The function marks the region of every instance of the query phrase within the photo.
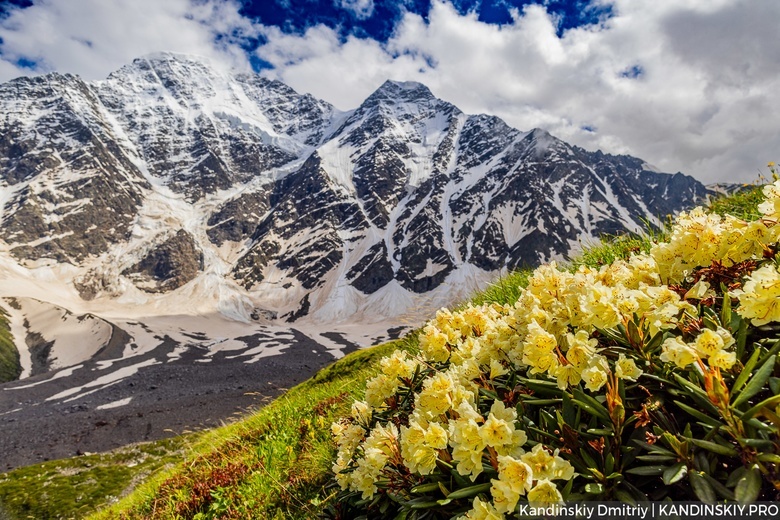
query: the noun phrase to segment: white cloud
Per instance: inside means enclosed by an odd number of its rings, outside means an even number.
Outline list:
[[[14,10],[9,17],[0,21],[0,37],[4,41],[0,48],[0,81],[31,73],[29,69],[22,69],[14,65],[21,57],[37,63],[36,72],[45,72],[53,70],[78,74],[87,79],[100,79],[137,57],[161,50],[202,55],[234,67],[247,67],[247,58],[235,41],[245,36],[251,36],[256,30],[250,22],[238,14],[239,6],[235,0],[113,0],[109,2],[102,0],[37,0],[32,7]],[[216,43],[215,38],[220,34],[229,36]]]
[[[334,31],[319,25],[300,35],[287,35],[275,30],[265,30],[269,43],[258,50],[259,56],[277,66],[271,73],[297,89],[330,101],[342,108],[353,108],[387,78],[422,81],[441,97],[469,112],[495,113],[522,130],[540,126],[566,140],[590,149],[637,155],[666,171],[685,171],[705,181],[754,181],[758,168],[777,157],[780,140],[780,111],[780,47],[775,42],[775,21],[780,18],[780,2],[752,2],[748,0],[614,0],[615,16],[601,25],[574,29],[556,36],[556,20],[538,5],[514,13],[513,23],[499,27],[480,22],[474,14],[460,15],[448,2],[434,0],[428,21],[406,13],[389,42],[383,45],[372,40],[349,38],[342,44]],[[641,72],[635,79],[624,74],[634,68]]]
[[[50,70],[76,73],[88,79],[99,79],[141,55],[162,50],[204,55],[231,66],[247,68],[247,59],[239,45],[244,37],[262,34],[268,41],[256,53],[277,68],[265,73],[345,109],[354,108],[386,79],[422,81],[437,95],[469,113],[494,113],[521,130],[540,126],[568,141],[588,148],[637,155],[665,171],[684,171],[706,181],[751,181],[767,161],[778,160],[780,137],[780,46],[776,42],[776,20],[780,19],[780,2],[741,0],[599,0],[612,5],[615,15],[598,26],[576,28],[556,36],[557,20],[536,4],[513,12],[513,22],[500,27],[480,22],[474,14],[461,15],[445,0],[433,0],[428,20],[407,12],[386,44],[358,37],[340,38],[338,32],[323,26],[311,27],[302,34],[286,34],[278,29],[258,25],[240,16],[238,0],[36,0],[34,7],[15,11],[0,23],[0,81],[31,72],[14,65],[20,57],[37,61],[40,73]],[[334,0],[334,4],[366,17],[373,11],[373,0]],[[637,77],[625,77],[631,70],[639,71]]]
[[[373,14],[374,10],[374,0],[333,0],[336,6],[349,11],[358,19],[362,20],[370,18]]]

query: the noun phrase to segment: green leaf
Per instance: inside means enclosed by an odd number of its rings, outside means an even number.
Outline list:
[[[665,335],[665,331],[660,331],[654,335],[652,339],[648,342],[645,348],[645,352],[651,352],[657,348],[661,345]]]
[[[748,320],[743,319],[739,318],[739,325],[737,330],[737,334],[734,336],[736,341],[736,353],[737,359],[742,359],[744,354],[746,341],[747,338]],[[737,313],[733,315],[739,317]]]
[[[734,493],[720,482],[706,473],[702,473],[702,475],[707,481],[714,490],[723,498],[730,501],[734,501]]]
[[[539,428],[531,426],[526,427],[526,429],[527,433],[528,431],[533,432],[548,438],[554,441],[554,442],[558,442],[559,438],[557,436],[543,430]]]
[[[662,478],[666,485],[670,485],[677,482],[683,478],[684,478],[687,472],[687,467],[684,462],[680,462],[670,467],[663,471]]]
[[[684,411],[703,422],[712,426],[717,427],[723,426],[721,422],[713,417],[709,416],[698,410],[680,401],[674,400],[673,402]]]
[[[632,468],[625,470],[625,473],[644,476],[651,476],[662,475],[667,468],[664,466],[659,466],[640,466]]]
[[[631,344],[636,347],[643,347],[641,336],[638,328],[633,320],[628,322],[627,332],[627,336]]]
[[[421,494],[428,493],[434,491],[439,491],[439,482],[434,482],[432,483],[428,483],[419,485],[414,487],[410,490],[412,494]]]
[[[598,483],[590,483],[585,486],[585,492],[591,494],[600,494],[604,492],[604,487],[602,484]]]
[[[639,460],[646,462],[670,462],[675,461],[679,458],[675,455],[642,455],[635,457]]]
[[[571,398],[568,393],[564,393],[562,403],[562,413],[563,419],[567,425],[575,425],[576,415],[576,408],[572,405]]]
[[[409,512],[408,510],[403,510],[392,520],[406,520],[407,517]]]
[[[754,502],[758,497],[761,490],[762,480],[760,472],[757,467],[754,466],[746,471],[737,483],[734,492],[736,500],[742,504]]]
[[[721,308],[720,318],[721,324],[725,327],[729,327],[731,322],[732,317],[731,306],[731,299],[728,293],[728,289],[725,285],[721,283],[721,290],[723,295],[722,310]]]
[[[780,378],[776,377],[770,377],[769,380],[769,384],[771,392],[776,395],[780,393]]]
[[[736,398],[731,406],[736,407],[745,402],[751,397],[761,391],[766,383],[774,368],[776,356],[772,355],[756,372]]]
[[[460,487],[466,487],[471,485],[471,481],[465,477],[459,474],[456,468],[451,468],[450,473],[455,481],[456,484]]]
[[[499,399],[498,395],[494,392],[485,388],[481,387],[478,389],[479,393],[488,397],[494,400],[499,400]]]
[[[766,439],[762,439],[750,438],[748,439],[741,439],[746,445],[752,447],[757,448],[760,450],[772,450],[774,446],[773,441]]]
[[[675,453],[663,447],[656,444],[652,445],[643,441],[635,440],[634,441],[637,445],[642,447],[652,453],[671,456],[676,458],[677,456]]]
[[[764,462],[769,462],[777,464],[780,464],[780,455],[768,453],[766,454],[762,454],[758,455],[758,460]]]
[[[415,501],[420,499],[416,499],[406,503],[412,509],[428,509],[436,507],[440,505],[438,500],[436,501]]]
[[[696,395],[699,395],[704,398],[708,398],[706,392],[701,388],[697,386],[693,383],[687,379],[683,378],[680,374],[674,372],[673,376],[678,383],[692,392]]]
[[[688,396],[695,400],[698,405],[714,414],[719,414],[718,409],[710,402],[706,392],[699,387],[679,375],[676,373],[672,375],[678,383],[689,391]]]
[[[594,428],[586,430],[586,433],[601,436],[611,436],[615,435],[612,429],[601,429]]]
[[[589,455],[584,447],[580,450],[580,455],[583,460],[587,465],[589,469],[595,469],[599,466],[598,465],[593,458]]]
[[[748,470],[744,466],[740,466],[735,469],[729,476],[726,483],[726,487],[735,487],[737,483]]]
[[[611,418],[606,408],[594,398],[586,394],[577,387],[573,391],[574,398],[573,403],[578,405],[593,415],[600,417],[605,420],[607,424],[611,424]]]
[[[738,451],[732,446],[723,445],[718,443],[694,438],[688,438],[687,440],[696,446],[707,450],[717,454],[734,457],[738,455]]]
[[[617,488],[614,492],[614,496],[619,502],[626,503],[632,505],[636,505],[637,503],[636,499],[628,492],[622,489]]]
[[[521,395],[521,398],[526,405],[548,406],[551,405],[561,403],[563,399],[554,399],[556,398],[548,399],[540,399]]]
[[[689,481],[696,496],[701,502],[708,503],[713,503],[717,501],[717,497],[713,488],[705,477],[703,472],[691,470],[688,474]]]
[[[492,485],[491,483],[486,483],[484,484],[480,484],[456,490],[450,493],[446,498],[453,500],[472,497],[480,493],[489,491]]]
[[[571,493],[571,491],[573,487],[574,480],[572,479],[567,482],[567,483],[565,487],[561,490],[561,494],[564,500],[565,501],[566,501]]]
[[[775,342],[769,351],[760,358],[758,364],[761,365],[767,358],[780,352],[780,339],[775,341]]]
[[[756,349],[750,357],[731,388],[731,394],[734,395],[740,391],[754,369],[759,358],[760,350]]]
[[[609,452],[605,458],[605,464],[604,468],[606,473],[609,474],[613,473],[615,461],[613,454]]]
[[[634,505],[638,502],[644,502],[648,500],[647,495],[638,488],[627,481],[625,481],[620,484],[620,488],[628,492],[633,498],[633,502],[628,502],[634,504]],[[623,501],[622,497],[620,500]]]
[[[744,412],[740,417],[743,422],[747,421],[751,418],[762,409],[765,407],[770,407],[776,404],[780,403],[780,395],[777,395],[766,399],[758,403]]]

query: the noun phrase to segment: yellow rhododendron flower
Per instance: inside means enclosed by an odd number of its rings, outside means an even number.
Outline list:
[[[760,326],[770,322],[780,321],[780,273],[775,265],[769,264],[758,269],[749,276],[742,289],[734,292],[739,300],[740,306],[737,310],[740,316],[751,320],[752,325]]]
[[[562,503],[563,501],[563,497],[555,485],[550,480],[542,479],[537,482],[536,486],[529,491],[528,496],[528,501],[533,505],[538,507],[543,506]]]
[[[499,456],[499,479],[491,479],[491,493],[496,510],[503,513],[508,513],[513,512],[521,495],[525,495],[526,491],[531,489],[534,478],[530,467],[528,464],[509,456]]]
[[[615,364],[615,375],[619,378],[635,381],[644,372],[638,368],[634,360],[626,357],[624,353],[620,353],[619,358]]]
[[[449,358],[450,352],[447,346],[448,336],[430,323],[423,330],[419,337],[419,343],[421,351],[426,360],[437,362],[445,362]]]
[[[776,220],[780,220],[780,179],[771,184],[764,187],[763,190],[766,200],[759,205],[758,208],[764,215],[767,218]]]
[[[717,367],[728,370],[736,363],[736,353],[722,350],[712,356],[708,360],[710,367]]]
[[[592,392],[598,391],[601,387],[605,385],[607,381],[609,373],[601,366],[597,365],[589,366],[582,371],[581,376],[586,385],[586,388]]]
[[[480,427],[479,432],[480,437],[485,444],[493,447],[502,446],[511,443],[514,430],[513,425],[508,422],[498,418],[491,412],[484,424]]]
[[[589,287],[587,291],[580,296],[580,305],[584,314],[590,317],[589,325],[604,329],[615,327],[620,321],[621,316],[617,306],[617,298],[618,290],[614,287],[610,287],[605,285],[600,282],[597,282]]]
[[[465,518],[469,520],[505,520],[505,515],[497,511],[490,502],[483,501],[477,496],[472,503],[472,509],[466,513]]]
[[[577,386],[582,379],[581,371],[575,364],[568,364],[566,365],[559,365],[551,371],[551,375],[556,378],[558,387],[562,390],[565,390],[569,387]]]
[[[573,478],[574,472],[573,466],[558,455],[558,449],[552,454],[547,452],[541,444],[537,444],[531,451],[522,455],[519,459],[531,468],[533,477],[536,480],[546,479],[550,480],[557,479],[569,480]]]
[[[501,362],[493,358],[490,363],[489,377],[491,380],[509,373],[509,370],[501,364]]]
[[[685,295],[685,299],[695,299],[700,300],[706,298],[714,293],[710,290],[710,284],[704,280],[700,280],[695,284],[687,291]]]
[[[694,348],[702,358],[711,356],[722,350],[725,344],[724,343],[723,338],[714,331],[706,328],[696,339],[694,343]]]
[[[576,334],[567,334],[568,349],[566,353],[566,358],[569,362],[577,367],[582,368],[586,367],[589,361],[597,352],[596,348],[599,340],[591,339],[587,331],[583,330],[578,330]]]
[[[410,471],[424,475],[430,474],[436,466],[437,454],[438,450],[446,448],[448,441],[448,433],[442,426],[434,422],[430,423],[426,429],[416,421],[410,420],[409,427],[401,427],[401,454],[405,464]]]
[[[432,417],[438,416],[450,409],[453,403],[453,396],[456,386],[452,379],[448,373],[441,372],[426,380],[423,384],[423,388],[417,396],[416,403],[416,407],[419,413]]]
[[[351,411],[351,416],[355,421],[363,426],[368,427],[369,424],[372,417],[372,407],[365,402],[361,401],[356,401],[352,404]]]
[[[698,357],[696,351],[678,337],[672,337],[665,340],[662,345],[662,352],[660,356],[661,361],[673,363],[680,368],[684,368],[696,361]]]
[[[546,331],[539,325],[535,322],[531,322],[528,327],[528,334],[523,345],[523,363],[531,367],[531,374],[548,371],[558,365],[558,358],[555,350],[557,346],[557,342],[555,336]]]
[[[497,459],[499,463],[499,480],[508,482],[514,492],[520,495],[524,495],[526,491],[531,488],[534,477],[532,468],[527,464],[521,460],[510,456],[499,456]]]

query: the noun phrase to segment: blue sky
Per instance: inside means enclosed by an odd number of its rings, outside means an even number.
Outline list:
[[[417,14],[427,20],[431,7],[429,0],[388,1],[384,0],[266,0],[266,1],[242,1],[241,13],[264,24],[278,27],[290,32],[302,32],[309,27],[320,24],[339,29],[341,35],[352,34],[362,37],[368,37],[385,42],[390,38],[403,13],[408,12]],[[548,11],[560,16],[559,33],[569,28],[597,22],[610,11],[610,5],[594,5],[588,0],[554,0],[550,1],[514,0],[453,0],[452,4],[459,14],[475,13],[480,21],[491,24],[503,25],[513,23],[512,10],[522,10],[524,6],[531,4],[545,5]]]
[[[780,159],[780,47],[776,24],[780,17],[780,1],[765,0],[259,0],[0,0],[0,81],[54,71],[78,74],[88,80],[99,80],[135,58],[160,50],[202,55],[226,70],[254,71],[284,81],[300,92],[308,92],[345,110],[353,109],[386,79],[423,81],[437,95],[469,113],[494,113],[521,130],[541,127],[570,142],[587,148],[639,156],[663,171],[691,173],[703,181],[754,181],[767,162]]]

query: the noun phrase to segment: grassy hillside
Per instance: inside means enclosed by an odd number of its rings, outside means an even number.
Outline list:
[[[243,421],[205,433],[193,447],[187,461],[173,469],[157,475],[122,502],[98,514],[93,518],[215,518],[224,516],[232,518],[313,518],[329,495],[327,488],[332,455],[329,424],[346,412],[354,399],[360,395],[364,382],[376,373],[378,360],[400,346],[410,346],[408,341],[398,341],[350,354]]]
[[[14,380],[18,378],[21,373],[21,368],[19,354],[13,342],[9,327],[7,315],[0,308],[0,383]]]
[[[110,453],[88,455],[33,465],[0,475],[0,520],[19,518],[49,519],[60,518],[82,518],[94,511],[99,507],[128,493],[139,483],[161,468],[173,465],[188,456],[189,439],[184,436],[145,444],[125,447]]]
[[[352,400],[363,396],[366,380],[378,372],[378,360],[400,347],[412,351],[416,348],[416,334],[405,339],[353,353],[340,360],[256,413],[239,422],[181,440],[182,451],[171,450],[163,457],[146,459],[162,466],[185,453],[177,465],[160,470],[123,499],[88,518],[200,518],[312,518],[324,509],[335,494],[335,489],[328,487],[334,451],[328,426],[337,418],[347,413]],[[113,468],[105,477],[93,473],[91,479],[106,478],[124,485],[115,485],[113,491],[97,490],[77,503],[52,502],[45,506],[48,496],[68,494],[68,481],[47,479],[58,463],[49,463],[0,475],[0,498],[10,513],[21,518],[63,518],[78,517],[121,494],[122,489],[143,476],[126,467],[119,455],[102,455],[104,464]],[[651,237],[624,236],[611,239],[598,246],[588,248],[568,265],[573,269],[580,265],[599,266],[637,250],[649,250]],[[519,289],[527,283],[530,270],[511,273],[472,299],[475,304],[491,302],[503,303],[517,300]],[[754,189],[715,202],[711,208],[717,212],[748,216],[755,213],[761,190]]]

